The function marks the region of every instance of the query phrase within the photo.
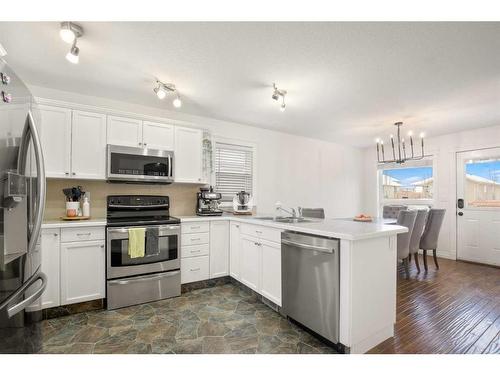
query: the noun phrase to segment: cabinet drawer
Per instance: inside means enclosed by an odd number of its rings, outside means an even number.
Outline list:
[[[209,244],[199,244],[201,245],[197,245],[183,246],[181,248],[181,258],[187,258],[192,257],[209,255]]]
[[[194,233],[209,232],[209,222],[192,222],[190,223],[182,223],[181,226],[181,233]]]
[[[248,235],[275,242],[281,242],[281,230],[267,227],[263,226],[249,224],[243,223],[240,228],[242,234]]]
[[[181,259],[181,283],[187,283],[209,279],[209,256],[203,256],[199,257],[195,257],[191,258]]]
[[[208,244],[209,242],[209,233],[207,232],[205,233],[192,233],[182,234],[181,237],[181,245],[182,247],[191,245]]]
[[[105,231],[104,227],[76,227],[74,228],[61,228],[61,242],[72,242],[76,241],[97,240],[105,240]]]

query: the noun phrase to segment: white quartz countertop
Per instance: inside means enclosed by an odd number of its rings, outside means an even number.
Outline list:
[[[287,223],[275,222],[271,220],[263,220],[257,218],[266,215],[249,216],[235,215],[230,214],[221,216],[180,216],[181,222],[209,221],[216,220],[228,220],[257,225],[261,225],[283,230],[288,230],[311,234],[315,235],[331,237],[348,240],[360,240],[395,235],[401,233],[405,233],[409,230],[405,227],[395,225],[388,225],[378,221],[368,223],[360,222],[356,222],[351,219],[310,219],[310,222],[294,223]]]
[[[78,227],[101,226],[106,226],[106,218],[92,218],[88,220],[76,220],[72,221],[58,220],[57,219],[53,220],[45,220],[42,224],[42,229],[52,229],[66,227]]]

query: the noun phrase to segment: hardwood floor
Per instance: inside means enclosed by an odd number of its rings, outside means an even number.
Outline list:
[[[410,272],[411,278],[406,281],[402,265],[398,270],[397,303],[397,321],[395,327],[395,336],[372,349],[369,353],[427,353],[431,354],[446,353],[500,353],[500,269],[491,267],[443,259],[439,259],[440,270],[436,270],[431,256],[428,258],[429,270],[427,274],[422,270],[418,275],[413,260]],[[420,264],[422,264],[422,255],[420,255]]]

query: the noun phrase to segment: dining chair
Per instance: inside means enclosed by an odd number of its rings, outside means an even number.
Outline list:
[[[413,230],[417,214],[417,211],[413,210],[401,210],[398,215],[397,221],[397,225],[403,226],[408,228],[408,233],[401,233],[397,235],[397,255],[398,259],[402,260],[404,267],[407,279],[410,277],[409,270],[409,248],[410,240]]]
[[[412,255],[413,256],[418,273],[420,273],[420,267],[419,263],[418,254],[420,247],[420,242],[423,232],[428,214],[428,210],[416,210],[417,213],[413,230],[410,238],[409,251],[409,261],[411,262]]]
[[[423,233],[421,237],[419,247],[423,250],[424,268],[426,272],[428,270],[427,263],[427,251],[432,249],[433,253],[433,257],[436,269],[439,269],[436,252],[437,252],[437,245],[440,231],[444,218],[446,210],[444,209],[430,209],[428,215],[425,227]]]
[[[325,217],[325,213],[323,208],[303,208],[301,209],[302,215],[303,217],[316,218],[324,219]]]
[[[398,217],[399,212],[403,210],[407,210],[409,208],[405,205],[386,205],[384,206],[383,207],[383,218],[388,218],[397,219]]]

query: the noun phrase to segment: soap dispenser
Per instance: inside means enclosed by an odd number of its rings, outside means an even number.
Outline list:
[[[84,199],[82,206],[83,216],[86,217],[90,217],[90,206],[89,199],[87,195],[88,194],[85,194]]]

